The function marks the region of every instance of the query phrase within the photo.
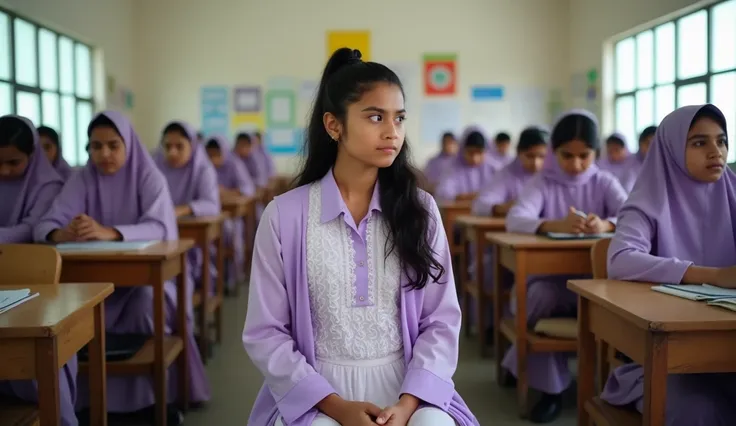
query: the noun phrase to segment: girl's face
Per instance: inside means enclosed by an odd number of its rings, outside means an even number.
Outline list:
[[[639,153],[643,156],[645,157],[649,150],[650,145],[653,138],[654,138],[654,134],[645,138],[639,142]]]
[[[190,160],[192,156],[192,146],[190,141],[178,131],[171,131],[164,134],[162,145],[165,153],[167,165],[176,168],[184,167]]]
[[[519,157],[524,170],[530,173],[537,173],[542,169],[547,153],[547,145],[536,145],[520,153]]]
[[[0,147],[0,181],[14,180],[20,178],[24,175],[30,160],[29,156],[22,152],[16,147],[12,145]]]
[[[465,147],[463,150],[463,156],[465,161],[469,166],[474,167],[481,165],[485,159],[485,149],[476,147]]]
[[[218,168],[222,166],[224,162],[224,157],[223,157],[220,149],[216,147],[206,147],[206,151],[213,165]]]
[[[252,150],[252,143],[244,139],[239,139],[236,143],[235,148],[236,154],[241,158],[245,158],[249,157]]]
[[[335,116],[329,113],[325,114],[323,120],[325,127],[330,135],[338,141],[338,155],[347,155],[368,166],[383,168],[391,166],[403,146],[406,133],[404,123],[406,115],[403,95],[399,87],[388,83],[377,83],[372,89],[365,92],[358,101],[349,105],[347,109],[345,123],[340,123]]]
[[[458,150],[458,143],[454,137],[448,137],[443,138],[442,145],[442,150],[444,154],[449,155],[455,155]]]
[[[97,126],[91,131],[89,145],[89,154],[92,161],[99,173],[105,175],[112,175],[119,171],[124,165],[126,161],[126,147],[122,138],[114,128],[106,126]]]
[[[595,151],[586,145],[585,141],[574,139],[563,144],[554,151],[559,165],[564,172],[571,176],[579,175],[588,169],[592,165],[595,160]]]
[[[624,160],[626,156],[626,151],[624,147],[619,144],[615,142],[610,142],[606,144],[607,157],[610,161],[615,162],[620,162]]]
[[[56,160],[58,155],[58,149],[55,143],[47,136],[41,135],[39,138],[40,143],[48,160],[53,164]]]
[[[509,140],[496,140],[495,143],[497,152],[503,155],[505,155],[510,151],[511,145],[511,141]]]
[[[725,161],[728,149],[725,131],[716,121],[708,117],[702,117],[693,123],[687,135],[685,157],[686,168],[691,177],[699,182],[710,183],[717,181],[723,174],[726,166]]]

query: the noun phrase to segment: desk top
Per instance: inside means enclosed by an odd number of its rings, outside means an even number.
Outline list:
[[[439,203],[438,206],[440,210],[470,210],[472,207],[472,201],[464,200],[466,201],[443,202]]]
[[[236,197],[229,197],[221,200],[221,204],[223,207],[243,205],[246,205],[254,201],[255,201],[255,197],[238,196]]]
[[[462,226],[494,229],[499,230],[503,230],[505,227],[505,218],[497,217],[482,216],[466,215],[462,215],[455,218],[455,223]]]
[[[485,234],[486,240],[494,244],[515,249],[558,249],[562,250],[566,249],[570,250],[575,249],[589,249],[599,240],[595,239],[563,240],[555,240],[541,235],[512,233],[490,232]]]
[[[167,260],[182,254],[195,246],[194,240],[188,239],[182,239],[182,240],[158,242],[141,250],[103,251],[88,251],[70,252],[61,253],[62,262],[77,261],[116,261],[121,262],[125,261],[148,260]]]
[[[113,293],[114,287],[112,283],[65,283],[55,285],[49,284],[23,285],[3,284],[0,289],[7,290],[28,288],[33,293],[39,292],[39,296],[25,302],[0,315],[0,338],[25,338],[48,337],[56,335],[63,329],[62,325],[64,321],[80,310],[92,307],[103,302],[106,297]]]
[[[595,303],[601,305],[634,324],[639,328],[655,331],[716,331],[731,330],[736,331],[736,313],[726,309],[707,305],[703,302],[697,302],[653,291],[650,283],[631,282],[611,280],[597,280],[570,280],[567,285],[570,290]]]
[[[177,225],[180,227],[201,227],[206,226],[217,223],[221,223],[225,219],[225,215],[219,215],[215,216],[205,216],[199,217],[191,216],[179,217],[177,220]]]

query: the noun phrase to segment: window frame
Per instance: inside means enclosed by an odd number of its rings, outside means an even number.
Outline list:
[[[675,109],[679,101],[679,89],[684,86],[700,83],[704,83],[706,88],[706,102],[711,102],[711,81],[713,76],[729,73],[736,71],[736,67],[722,70],[716,72],[712,71],[714,56],[714,44],[712,40],[712,31],[714,19],[713,9],[728,0],[720,0],[695,8],[689,8],[682,12],[642,28],[637,28],[635,32],[629,32],[624,36],[616,37],[612,42],[613,59],[612,63],[613,87],[612,108],[614,127],[618,120],[616,106],[619,98],[626,97],[633,97],[635,101],[638,91],[652,90],[655,95],[652,114],[657,118],[656,88],[673,85],[675,93]],[[616,54],[616,47],[619,42],[630,38],[634,39],[634,69],[637,70],[638,52],[639,47],[636,38],[641,34],[648,31],[653,31],[653,64],[652,71],[653,75],[652,84],[646,87],[639,87],[638,80],[638,73],[635,72],[634,90],[619,93],[616,86],[619,59]],[[707,60],[706,73],[700,76],[683,79],[679,77],[679,66],[680,28],[679,21],[683,18],[702,11],[706,13]],[[670,23],[674,24],[674,82],[657,84],[657,39],[656,28]],[[636,101],[632,107],[634,119],[638,116]],[[654,125],[660,124],[655,121]]]
[[[0,6],[0,13],[5,14],[8,18],[9,67],[10,75],[9,79],[0,78],[0,82],[9,85],[11,89],[10,109],[13,114],[17,113],[17,92],[25,92],[35,94],[39,101],[39,113],[40,122],[33,125],[40,126],[44,122],[43,93],[53,93],[57,95],[57,109],[59,116],[59,128],[55,130],[61,134],[63,118],[62,99],[70,96],[74,98],[74,110],[76,115],[79,103],[85,102],[90,104],[93,113],[96,109],[95,98],[95,47],[73,36],[54,29],[4,7]],[[82,97],[77,94],[77,55],[76,48],[72,49],[72,89],[71,94],[62,92],[61,87],[61,62],[60,45],[62,37],[70,40],[73,47],[80,45],[84,46],[90,51],[90,97]],[[17,18],[34,26],[35,34],[35,51],[37,82],[36,87],[18,83],[16,79],[16,71],[15,22]],[[51,33],[55,36],[56,58],[56,89],[51,90],[43,89],[41,81],[41,29]],[[86,145],[77,137],[75,158],[79,158]]]

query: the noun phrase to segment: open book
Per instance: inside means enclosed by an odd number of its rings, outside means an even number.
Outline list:
[[[714,286],[706,284],[698,285],[682,285],[666,284],[652,287],[652,290],[671,295],[695,301],[704,301],[709,305],[722,307],[736,312],[736,289],[731,289]]]
[[[156,243],[158,241],[92,241],[88,242],[78,242],[60,243],[55,246],[58,251],[62,253],[86,251],[110,251],[114,252],[125,251],[133,251],[142,250]]]
[[[0,290],[0,314],[1,314],[39,295],[39,293],[31,293],[30,289],[22,289],[18,290]]]
[[[545,234],[548,238],[558,240],[568,240],[587,239],[591,239],[610,238],[614,236],[614,233],[584,234],[586,233],[560,233],[550,232]]]

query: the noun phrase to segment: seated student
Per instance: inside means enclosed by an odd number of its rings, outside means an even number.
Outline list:
[[[478,422],[455,390],[452,377],[456,369],[461,318],[452,273],[449,250],[437,206],[429,195],[418,189],[405,136],[403,91],[397,75],[381,64],[361,61],[359,52],[346,48],[335,51],[326,66],[309,123],[306,143],[308,155],[298,179],[298,187],[276,198],[266,209],[256,236],[252,274],[243,341],[247,353],[266,378],[247,422],[251,426],[358,426],[478,426]]]
[[[723,113],[713,105],[683,107],[671,113],[661,122],[646,158],[641,175],[620,211],[617,230],[608,252],[608,274],[611,279],[663,283],[701,284],[705,283],[732,288],[736,286],[736,176],[726,165],[728,147],[727,124]],[[667,381],[666,426],[731,426],[736,418],[736,375],[732,373],[718,374],[670,374]],[[614,405],[634,405],[641,413],[643,406],[643,368],[635,364],[627,364],[616,369],[608,379],[601,398]]]
[[[634,164],[633,157],[628,149],[625,138],[621,133],[612,133],[606,141],[606,154],[605,158],[600,158],[597,163],[598,167],[611,173],[617,178],[627,192],[630,192],[636,179],[636,173],[632,168]]]
[[[72,168],[63,157],[61,150],[60,142],[58,133],[52,128],[46,126],[42,126],[37,129],[39,136],[41,145],[49,161],[54,167],[65,182],[73,172]]]
[[[527,183],[506,218],[507,231],[533,234],[550,232],[595,234],[615,231],[616,215],[627,195],[616,178],[596,166],[594,153],[599,144],[597,120],[591,113],[581,110],[574,110],[564,114],[554,127],[551,136],[553,154],[549,155],[542,171]],[[542,392],[542,399],[530,410],[529,419],[535,423],[549,423],[559,416],[562,406],[561,393],[570,385],[571,379],[567,363],[569,354],[557,353],[533,353],[528,356],[527,370],[530,387]],[[576,313],[577,296],[566,288],[566,283],[570,276],[536,276],[529,278],[526,303],[528,324],[532,329],[539,319],[562,316],[574,317]],[[513,375],[517,375],[517,350],[513,346],[507,353],[503,361],[503,367]],[[506,374],[508,381],[513,384],[514,379]],[[516,302],[512,300],[511,308],[514,312]],[[584,212],[584,217],[580,217],[576,212]]]
[[[256,156],[257,161],[264,166],[265,172],[269,180],[276,177],[276,169],[275,164],[273,158],[265,147],[263,143],[262,136],[261,132],[257,131],[253,133],[252,139],[254,147],[253,151]]]
[[[228,141],[224,136],[217,135],[207,141],[206,151],[216,170],[219,185],[220,199],[224,202],[231,197],[244,196],[251,197],[255,195],[256,188],[244,164],[232,154]],[[245,263],[244,230],[244,223],[242,219],[229,219],[224,222],[223,233],[225,240],[225,244],[233,249],[233,261],[228,263],[226,268],[227,286],[228,291],[234,290],[236,284],[245,281],[244,269]]]
[[[514,160],[514,157],[511,151],[511,139],[508,133],[500,132],[495,136],[493,145],[488,149],[489,157],[489,161],[493,164],[495,168],[499,170],[503,168]]]
[[[471,198],[483,188],[489,185],[497,169],[488,159],[486,138],[480,130],[472,127],[465,131],[464,135],[461,139],[462,146],[452,165],[435,190],[435,198],[440,201],[451,202],[462,196]]]
[[[90,158],[86,166],[71,176],[49,211],[34,229],[35,241],[58,243],[72,241],[115,241],[178,240],[178,232],[172,199],[165,179],[140,141],[128,119],[118,112],[108,111],[99,114],[92,120],[88,128]],[[105,319],[107,334],[153,334],[153,288],[149,286],[119,287],[105,300]],[[108,376],[107,411],[120,413],[133,412],[154,405],[155,397],[152,379],[146,376]],[[189,357],[190,402],[203,402],[209,400],[209,387],[202,362],[197,350],[190,350]],[[176,330],[177,316],[177,292],[175,283],[170,281],[165,284],[166,328],[169,333]],[[81,409],[88,404],[88,391],[86,381],[80,381],[77,405]],[[182,415],[172,405],[169,410],[169,424],[179,424]],[[197,346],[191,332],[188,337],[190,349]],[[170,388],[172,402],[176,398],[176,392],[171,379]],[[173,365],[168,375],[173,379],[178,370]],[[192,318],[191,307],[187,315]]]
[[[547,146],[548,132],[536,127],[529,127],[521,133],[517,147],[517,156],[511,163],[494,176],[493,181],[479,192],[478,196],[472,203],[472,214],[480,216],[486,216],[505,217],[517,198],[523,187],[542,167],[547,154]]]
[[[191,126],[181,121],[173,121],[164,128],[162,140],[162,148],[155,154],[154,159],[158,167],[166,178],[175,207],[175,213],[177,217],[188,216],[218,216],[221,212],[221,205],[219,196],[217,176],[214,168],[208,159],[204,147],[199,143]],[[191,274],[197,286],[201,286],[203,269],[202,248],[194,248],[188,253]],[[210,271],[212,287],[209,291],[214,291],[214,284],[217,272],[213,259],[208,259],[211,263]],[[214,257],[215,249],[210,250]]]
[[[0,244],[29,243],[33,241],[33,227],[50,206],[63,185],[63,181],[48,161],[43,153],[35,127],[28,119],[19,116],[8,115],[0,117],[0,200]],[[59,377],[61,420],[62,426],[74,426],[78,425],[74,405],[76,397],[77,359],[75,355],[61,370]],[[36,382],[28,380],[16,381],[0,381],[0,394],[10,395],[32,403],[37,403],[38,398]]]
[[[0,191],[2,202],[0,202],[0,244],[28,243],[33,241],[33,228],[49,208],[64,184],[63,180],[46,158],[39,144],[39,138],[35,128],[29,120],[23,117],[12,115],[0,116]]]
[[[458,143],[452,132],[447,132],[442,135],[441,145],[441,152],[429,160],[424,170],[424,177],[431,188],[434,189],[438,184],[443,176],[445,176],[456,160],[456,156],[458,151]]]
[[[267,188],[269,181],[269,177],[267,168],[267,164],[265,164],[256,152],[256,148],[249,133],[238,133],[236,137],[236,142],[234,151],[237,156],[244,164],[251,178],[258,188]]]
[[[620,180],[625,189],[629,192],[633,189],[635,183],[640,173],[650,145],[650,143],[656,133],[657,127],[655,126],[651,126],[644,129],[639,136],[639,148],[637,153],[628,157],[627,166],[628,173],[623,176]]]

